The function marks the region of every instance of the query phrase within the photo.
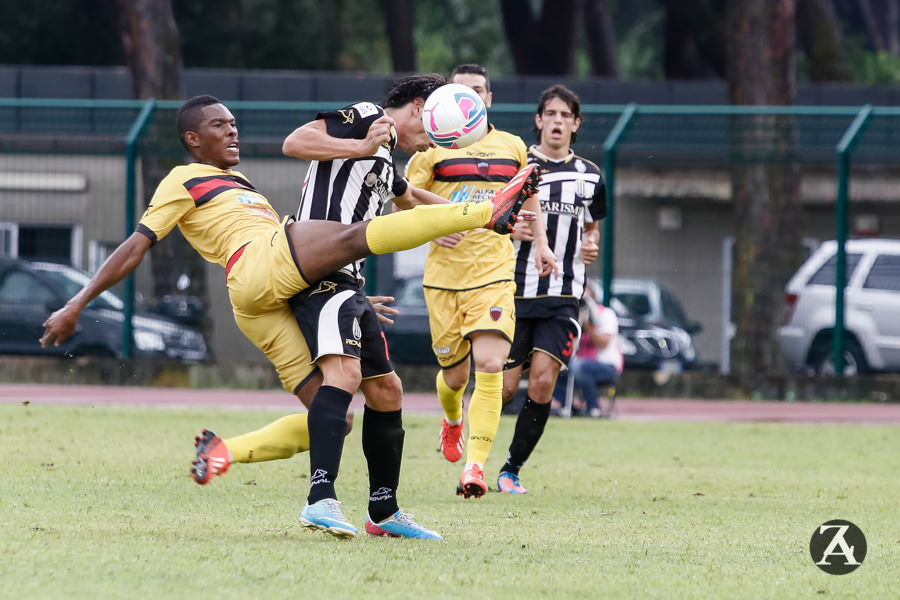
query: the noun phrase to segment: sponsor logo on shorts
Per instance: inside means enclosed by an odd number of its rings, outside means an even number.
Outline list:
[[[362,334],[361,329],[358,318],[354,317],[352,325],[352,334],[356,340],[361,339]]]
[[[445,355],[449,354],[451,350],[450,347],[434,347],[433,349],[436,355]]]
[[[504,310],[500,307],[495,306],[490,308],[490,316],[492,320],[497,321],[501,318],[503,311]]]
[[[310,296],[320,293],[332,293],[336,290],[337,284],[336,282],[326,281],[322,280],[324,281],[320,281],[317,288],[309,293]]]
[[[344,340],[344,344],[349,346],[353,346],[361,348],[361,342],[357,340],[349,339],[351,338],[347,338]]]

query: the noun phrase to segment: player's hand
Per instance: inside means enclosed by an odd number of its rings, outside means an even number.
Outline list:
[[[458,243],[462,239],[463,235],[459,233],[455,233],[435,239],[434,242],[438,245],[442,247],[449,248],[455,248]]]
[[[373,156],[382,145],[389,144],[392,138],[392,131],[395,122],[391,117],[384,115],[374,121],[370,126],[365,139],[363,141],[363,156]]]
[[[583,242],[580,251],[579,256],[582,262],[586,265],[593,263],[599,257],[599,247],[596,240],[591,237]]]
[[[395,322],[387,315],[395,316],[395,315],[399,314],[399,310],[384,304],[392,302],[396,299],[391,296],[367,296],[375,311],[379,322],[391,325]]]
[[[57,346],[74,333],[77,323],[80,311],[67,305],[52,313],[43,323],[45,330],[39,341],[42,347],[46,347],[51,344]]]
[[[545,276],[552,273],[558,279],[558,267],[556,255],[552,252],[546,244],[541,244],[535,246],[535,266],[540,276]]]
[[[517,223],[521,223],[535,221],[537,220],[537,215],[532,211],[523,209],[518,212],[516,219]]]
[[[528,242],[534,241],[534,237],[530,222],[521,222],[516,225],[514,232],[510,235],[511,239]]]

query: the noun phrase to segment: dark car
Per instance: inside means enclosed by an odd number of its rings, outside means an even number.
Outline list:
[[[655,280],[644,278],[614,278],[611,284],[612,299],[611,306],[618,316],[620,332],[619,341],[624,357],[625,368],[680,370],[697,366],[697,356],[692,336],[702,330],[700,323],[688,319],[680,302],[672,292]],[[588,283],[593,287],[596,297],[602,298],[602,291],[599,281],[592,279]]]
[[[87,273],[66,265],[44,262],[35,262],[17,259],[2,259],[0,263],[0,354],[59,355],[85,355],[118,357],[122,356],[123,301],[110,291],[103,292],[85,308],[81,315],[74,334],[60,345],[42,348],[38,341],[43,332],[42,324],[50,313],[58,309],[87,283],[90,277]],[[167,357],[187,361],[207,360],[209,356],[205,341],[200,333],[170,319],[145,312],[137,312],[132,319],[135,356]]]
[[[702,329],[699,323],[688,320],[678,299],[664,286],[652,279],[614,278],[612,287],[613,299],[611,305],[619,317],[620,343],[625,359],[625,368],[658,369],[673,369],[696,367],[696,353],[691,336]],[[432,351],[427,309],[425,304],[421,275],[398,280],[393,294],[395,298],[394,307],[400,311],[393,325],[385,325],[384,329],[392,359],[399,364],[437,364]],[[597,280],[589,280],[597,297],[603,296]]]

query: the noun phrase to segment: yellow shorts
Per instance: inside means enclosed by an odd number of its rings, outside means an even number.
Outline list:
[[[468,357],[471,351],[470,334],[490,331],[499,333],[511,342],[515,331],[515,282],[508,281],[496,283],[470,290],[452,291],[425,287],[424,294],[428,310],[433,349],[441,368],[450,368],[460,363]]]
[[[267,233],[255,237],[244,247],[241,255],[231,266],[226,281],[236,323],[247,338],[266,355],[275,367],[284,388],[295,394],[314,372],[309,349],[294,316],[287,303],[288,299],[308,286],[295,263],[286,232],[286,220]]]

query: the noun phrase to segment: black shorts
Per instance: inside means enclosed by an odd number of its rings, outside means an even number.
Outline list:
[[[388,374],[394,370],[389,357],[386,340],[375,311],[362,289],[360,281],[349,275],[341,273],[334,273],[291,298],[289,304],[308,345],[313,362],[326,355],[343,355],[361,359],[362,378],[368,378]]]
[[[504,368],[509,369],[521,366],[527,370],[530,366],[531,356],[536,349],[542,351],[558,360],[563,366],[567,366],[572,355],[575,343],[580,336],[581,330],[578,319],[579,313],[579,304],[577,298],[550,296],[548,297],[524,299],[516,298],[516,324],[515,333],[508,360]]]

